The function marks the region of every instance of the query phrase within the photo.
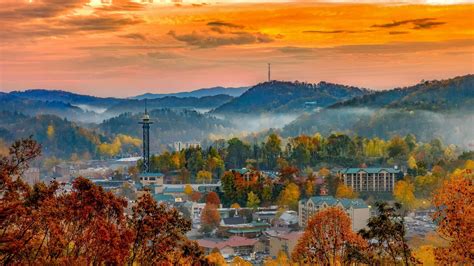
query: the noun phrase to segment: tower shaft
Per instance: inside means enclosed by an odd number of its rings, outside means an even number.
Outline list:
[[[143,126],[142,125],[143,131],[143,161],[142,172],[146,173],[150,172],[150,151],[149,138],[149,134],[150,124],[145,122],[142,122]]]

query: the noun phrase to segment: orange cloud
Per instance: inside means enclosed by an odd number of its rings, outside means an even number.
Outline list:
[[[274,78],[316,82],[323,80],[376,88],[386,88],[415,83],[422,79],[443,78],[473,72],[473,24],[471,20],[473,5],[408,5],[337,3],[253,3],[193,5],[184,3],[179,6],[145,5],[130,1],[113,1],[113,5],[90,6],[87,1],[42,0],[31,3],[17,1],[0,4],[0,22],[4,25],[0,42],[0,89],[7,90],[40,87],[66,89],[92,93],[131,95],[147,91],[180,90],[219,85],[250,85],[265,79],[266,62],[272,62]]]

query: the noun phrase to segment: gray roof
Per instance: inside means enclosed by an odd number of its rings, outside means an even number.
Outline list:
[[[385,171],[389,173],[393,173],[396,174],[401,172],[402,171],[392,168],[345,168],[340,170],[340,172],[344,174],[355,174],[362,171],[370,174],[379,173],[383,171]]]
[[[310,198],[315,205],[320,205],[324,203],[325,203],[329,206],[334,206],[338,204],[339,203],[341,203],[343,207],[347,209],[351,207],[355,209],[364,208],[368,208],[368,205],[361,199],[351,199],[343,198],[337,199],[331,196],[315,196]]]
[[[232,225],[245,224],[246,222],[244,218],[239,216],[235,217],[223,218],[224,224],[228,225]]]
[[[165,175],[161,173],[160,173],[140,173],[139,176],[142,177],[161,177]]]

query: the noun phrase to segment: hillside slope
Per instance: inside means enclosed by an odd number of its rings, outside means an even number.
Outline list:
[[[298,111],[302,111],[308,108],[326,107],[339,101],[345,100],[368,93],[368,91],[363,89],[335,84],[323,82],[315,84],[296,82],[272,81],[259,84],[247,90],[244,94],[221,106],[212,111],[212,113],[220,114],[233,113],[245,113],[249,114],[262,113],[284,113]]]

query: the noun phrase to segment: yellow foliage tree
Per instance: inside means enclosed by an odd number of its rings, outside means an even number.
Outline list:
[[[464,167],[465,169],[474,170],[474,161],[472,160],[467,160],[465,163],[465,167]]]
[[[245,260],[238,256],[235,256],[233,260],[231,265],[234,266],[251,266],[253,265],[249,262]]]
[[[197,182],[202,183],[208,182],[206,183],[208,183],[212,181],[212,173],[208,171],[202,170],[197,173]]]
[[[282,208],[286,206],[293,210],[297,210],[298,206],[298,202],[300,198],[300,192],[299,188],[296,184],[292,183],[289,183],[281,193],[280,192],[279,204]]]
[[[417,162],[414,156],[412,154],[408,159],[407,163],[409,168],[412,169],[416,169],[417,167]]]
[[[53,125],[49,125],[47,128],[47,133],[46,131],[48,139],[51,140],[54,138],[55,134],[55,129]]]
[[[430,245],[422,245],[424,246],[420,246],[418,249],[414,250],[413,255],[421,264],[422,265],[436,265],[435,260],[434,247]]]
[[[264,266],[286,266],[297,265],[291,262],[288,258],[288,257],[284,251],[279,251],[278,254],[277,258],[273,259],[269,257],[265,259],[264,264]]]
[[[230,208],[239,209],[242,207],[237,203],[233,203],[230,207]]]
[[[191,196],[194,190],[193,189],[191,185],[187,184],[186,184],[184,188],[184,192],[187,196]]]
[[[326,177],[330,175],[330,171],[328,169],[323,167],[323,168],[320,169],[318,173],[320,177],[321,176]]]
[[[358,197],[358,194],[352,190],[352,188],[343,184],[339,184],[336,191],[336,198],[344,198],[353,199]]]
[[[414,203],[415,203],[414,186],[413,184],[407,181],[403,180],[396,182],[393,194],[396,200],[403,204],[404,208],[409,209],[411,209]]]
[[[211,265],[223,266],[227,266],[227,264],[224,258],[219,251],[214,251],[216,252],[211,252],[210,254],[206,256],[206,258]]]

